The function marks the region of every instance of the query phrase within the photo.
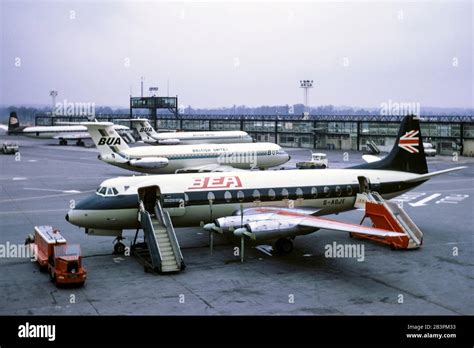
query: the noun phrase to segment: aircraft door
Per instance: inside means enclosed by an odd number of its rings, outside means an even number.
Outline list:
[[[368,178],[364,176],[360,176],[358,177],[359,187],[359,193],[366,193],[370,192],[371,188],[370,182],[369,178]]]
[[[370,180],[368,177],[364,176],[360,176],[358,177],[359,187],[359,193],[374,191],[379,192],[380,188],[380,181],[378,178],[374,180]]]
[[[159,186],[154,185],[156,186],[151,186],[139,188],[138,190],[139,200],[143,203],[145,210],[151,214],[154,214],[156,202],[158,199],[161,203],[161,194]]]
[[[156,185],[154,186],[143,187],[138,189],[139,200],[142,201],[146,211],[154,214],[154,209],[157,200],[160,201],[162,208],[167,210],[170,216],[170,217],[177,216],[181,216],[185,214],[186,195],[185,193],[171,194],[162,194],[159,186]]]

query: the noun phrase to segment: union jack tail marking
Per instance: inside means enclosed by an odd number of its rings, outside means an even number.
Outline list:
[[[410,153],[415,154],[413,153],[418,153],[419,151],[416,147],[420,146],[419,145],[419,136],[418,138],[419,131],[417,130],[413,130],[406,133],[399,140],[399,144],[397,145]]]

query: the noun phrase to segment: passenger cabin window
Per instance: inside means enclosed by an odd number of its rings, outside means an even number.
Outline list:
[[[255,201],[256,200],[260,200],[260,194],[259,190],[254,190],[252,195]]]
[[[301,188],[297,188],[296,191],[296,195],[298,199],[302,199],[303,197],[303,190]]]
[[[329,197],[330,193],[330,190],[328,186],[325,186],[324,189],[324,193],[326,197]]]
[[[226,191],[224,195],[224,197],[226,201],[226,202],[230,202],[232,199],[232,194],[228,191]]]
[[[213,192],[209,192],[207,196],[207,198],[209,201],[213,201],[215,200],[215,196]]]
[[[285,187],[284,190],[283,188],[281,192],[282,198],[283,199],[287,199],[289,197],[289,193],[287,189]]]
[[[276,194],[274,190],[273,189],[269,189],[268,194],[268,196],[270,200],[274,200],[276,198]]]
[[[351,185],[347,185],[346,190],[348,196],[351,196],[353,192],[352,186]]]
[[[341,188],[339,187],[341,186],[336,186],[335,191],[335,192],[337,196],[341,196],[342,192]]]
[[[239,202],[243,202],[245,198],[245,196],[243,192],[244,191],[238,191],[237,196],[237,200],[238,198]]]
[[[317,198],[318,194],[317,188],[316,187],[312,187],[311,190],[311,194],[313,198]]]

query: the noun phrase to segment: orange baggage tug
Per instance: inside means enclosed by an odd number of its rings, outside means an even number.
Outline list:
[[[40,267],[43,270],[47,269],[52,281],[57,285],[64,284],[72,284],[83,285],[87,277],[87,273],[85,269],[82,265],[82,260],[79,244],[67,244],[66,239],[62,236],[58,230],[53,230],[52,226],[35,226],[35,233],[31,244],[33,252]]]

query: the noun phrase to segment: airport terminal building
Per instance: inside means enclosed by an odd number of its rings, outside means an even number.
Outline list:
[[[240,130],[247,131],[257,142],[275,142],[284,147],[296,147],[316,149],[343,150],[356,150],[363,151],[367,150],[367,142],[371,141],[377,145],[381,151],[387,151],[393,147],[402,116],[388,116],[330,115],[326,116],[310,115],[305,117],[290,115],[286,116],[278,115],[185,115],[160,115],[155,114],[149,116],[152,125],[157,129],[165,131],[183,130],[188,131],[217,131]],[[474,156],[474,116],[422,116],[422,132],[423,140],[432,142],[436,147],[438,154],[451,155],[456,152],[464,156]],[[84,117],[37,115],[36,120],[36,125],[51,125],[64,122],[84,121]],[[130,115],[98,115],[97,120],[107,120],[125,125],[130,125],[124,119]]]

